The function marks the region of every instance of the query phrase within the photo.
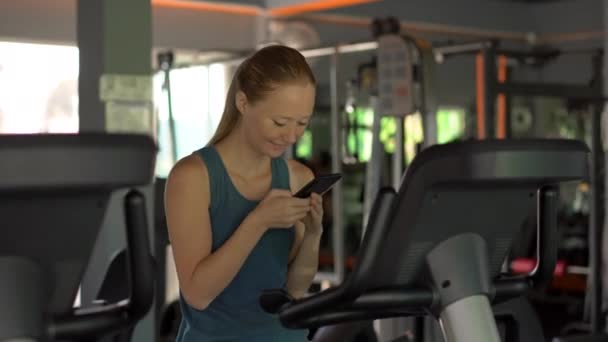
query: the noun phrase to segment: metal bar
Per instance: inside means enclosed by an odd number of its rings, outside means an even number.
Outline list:
[[[509,140],[512,136],[511,114],[512,102],[512,97],[508,96],[505,96],[505,103],[506,117],[505,138]],[[512,68],[507,66],[506,80],[502,83],[506,83],[509,82],[512,72]]]
[[[496,50],[496,55],[502,55],[506,57],[521,61],[529,59],[546,60],[558,57],[566,53],[566,52],[556,48],[550,50],[542,51],[525,51],[521,50],[505,49],[501,48]]]
[[[339,53],[338,48],[335,48],[334,53],[331,57],[330,74],[331,117],[330,124],[331,133],[332,169],[332,173],[342,173],[342,147],[343,145],[341,112],[338,107],[339,106],[338,97],[338,61]],[[343,197],[342,182],[338,182],[333,188],[332,199],[333,215],[332,240],[334,259],[334,272],[337,280],[339,284],[343,279],[345,271],[345,257],[343,221],[343,207],[342,209]]]
[[[377,49],[378,45],[379,44],[375,41],[368,41],[370,42],[365,42],[355,43],[343,45],[339,45],[338,48],[339,53],[342,54],[360,52],[369,51]],[[310,52],[305,52],[304,55],[310,54]]]
[[[577,99],[593,101],[603,101],[607,99],[601,96],[596,89],[585,85],[563,84],[539,83],[525,82],[508,82],[501,84],[496,84],[495,87],[497,93],[503,93],[507,95],[549,96],[562,97],[570,99]]]
[[[599,39],[604,39],[606,36],[606,32],[601,30],[592,30],[571,32],[551,33],[525,32],[502,31],[496,30],[486,30],[478,28],[462,26],[441,24],[424,22],[417,22],[401,21],[401,26],[402,30],[414,33],[423,34],[433,34],[457,36],[472,38],[498,39],[504,41],[510,41],[541,44],[547,45],[567,42],[584,41]],[[349,16],[345,15],[321,14],[316,13],[312,14],[304,14],[294,17],[327,24],[355,27],[369,28],[373,19],[368,17]]]
[[[602,310],[604,305],[605,273],[603,269],[605,251],[606,225],[605,217],[606,199],[606,156],[604,148],[604,112],[606,108],[606,101],[598,101],[592,104],[593,113],[592,118],[593,128],[592,128],[594,143],[593,141],[594,160],[592,165],[596,171],[597,180],[594,184],[594,188],[593,200],[596,210],[592,211],[596,221],[597,227],[596,254],[597,262],[594,269],[590,269],[597,277],[595,293],[599,303],[595,303],[595,309],[598,314],[596,328],[599,333],[606,333],[606,315]],[[592,82],[597,92],[604,95],[605,81],[603,75],[603,70],[605,66],[605,55],[602,51],[598,51],[592,58],[593,72],[594,78]]]
[[[414,341],[424,341],[425,324],[425,320],[427,316],[417,316],[413,318],[414,320],[414,328],[413,326],[414,333],[414,337],[415,335]]]
[[[406,32],[421,34],[435,34],[457,36],[482,39],[496,39],[529,43],[531,38],[538,37],[532,32],[518,32],[495,30],[488,30],[471,27],[452,25],[424,22],[400,21],[401,29]],[[370,27],[373,19],[368,17],[361,17],[341,15],[321,14],[304,14],[296,17],[302,19],[336,25],[350,26],[368,28]]]
[[[603,236],[602,231],[603,224],[602,223],[602,189],[603,185],[601,181],[602,173],[601,166],[603,157],[601,119],[602,114],[601,110],[601,106],[594,106],[592,116],[592,134],[591,149],[592,153],[591,168],[591,186],[590,215],[589,230],[588,234],[589,238],[590,270],[588,279],[589,289],[590,317],[591,333],[601,333],[603,328],[602,305],[603,300],[602,295],[602,240]]]
[[[453,55],[468,54],[474,54],[478,53],[484,49],[490,47],[492,43],[491,41],[482,41],[484,42],[479,42],[459,44],[454,44],[443,46],[434,47],[433,50],[437,62],[439,57],[445,57]]]
[[[329,56],[335,53],[337,47],[339,54],[343,54],[370,51],[377,48],[377,41],[365,41],[355,43],[309,49],[301,50],[300,51],[305,58],[313,58]],[[247,57],[245,54],[237,57],[210,59],[204,62],[198,62],[175,65],[172,66],[172,69],[189,68],[189,67],[215,64],[223,64],[227,66],[231,66],[238,65],[244,61]]]
[[[524,33],[501,31],[488,31],[471,28],[455,26],[441,25],[429,23],[409,23],[401,22],[402,28],[405,31],[421,33],[433,33],[450,34],[485,39],[496,39],[504,41],[536,42],[541,43],[575,41],[584,41],[590,39],[600,38],[606,35],[603,31],[575,32],[552,34],[537,34],[533,32]],[[296,16],[319,22],[325,22],[338,25],[343,25],[363,27],[369,27],[373,19],[367,18],[360,18],[336,15],[314,14]],[[438,52],[445,55],[463,53],[473,53],[476,45],[483,47],[484,43],[466,43],[462,44],[438,47]],[[215,63],[232,64],[239,64],[247,57],[238,57],[227,59],[220,59],[203,63],[194,63],[187,65],[175,65],[174,68],[182,68],[200,65],[206,65]],[[332,47],[321,48],[308,50],[310,54],[309,58],[331,55],[334,48]],[[361,50],[360,51],[375,49],[375,41],[343,45],[340,47],[346,49],[340,53],[349,52],[348,47],[352,45],[369,44],[369,49]]]
[[[420,46],[412,41],[417,53],[419,63],[422,71],[418,75],[420,87],[419,99],[420,103],[420,111],[423,127],[423,146],[426,148],[437,144],[438,139],[437,122],[437,106],[434,71],[435,65],[432,46]]]
[[[382,115],[380,112],[380,100],[376,97],[372,97],[370,101],[373,109],[372,138],[371,156],[366,165],[365,182],[363,206],[363,217],[362,236],[364,236],[366,231],[368,221],[373,203],[380,188],[381,183],[382,163],[382,144],[379,137]]]
[[[590,271],[589,272],[589,267],[582,266],[578,266],[574,265],[575,266],[568,266],[565,271],[565,274],[587,275],[589,275]]]
[[[576,32],[556,33],[550,33],[539,35],[536,40],[538,44],[548,45],[568,42],[583,41],[598,39],[606,39],[606,32],[603,30],[598,30],[596,31],[580,31]]]
[[[558,193],[556,188],[552,187],[546,187],[538,191],[537,202],[537,225],[536,248],[536,258],[537,262],[531,274],[531,280],[534,287],[538,289],[544,289],[551,281],[555,271],[557,262],[557,231]]]
[[[366,41],[364,42],[360,42],[349,44],[309,49],[300,50],[300,53],[307,58],[314,58],[326,56],[331,56],[335,54],[343,54],[370,51],[377,48],[377,41]],[[245,55],[240,57],[232,58],[223,60],[219,59],[207,64],[216,64],[216,63],[228,65],[234,65],[242,63],[246,59]]]
[[[504,94],[498,94],[496,101],[497,101],[496,106],[497,113],[496,120],[496,127],[495,125],[496,132],[495,137],[499,139],[505,139],[507,135],[507,104],[506,106],[507,96]],[[503,55],[499,55],[497,60],[498,64],[497,69],[497,77],[496,82],[501,83],[506,82],[507,66],[507,57]]]
[[[333,272],[316,272],[315,276],[313,281],[317,283],[325,281],[327,281],[334,285],[338,285],[340,282],[335,273]]]
[[[171,144],[171,157],[173,163],[177,162],[178,156],[177,144],[176,125],[172,107],[172,94],[171,89],[170,74],[171,70],[169,66],[168,68],[164,69],[165,86],[167,95],[168,113],[169,132]]]

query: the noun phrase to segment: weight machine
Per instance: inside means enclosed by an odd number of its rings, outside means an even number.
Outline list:
[[[591,131],[589,145],[591,150],[590,167],[590,213],[588,234],[589,248],[589,264],[586,270],[588,292],[586,302],[590,336],[596,336],[604,332],[605,318],[602,308],[603,299],[602,288],[602,243],[605,232],[604,213],[606,208],[604,198],[605,189],[604,155],[602,141],[602,116],[606,99],[603,95],[603,51],[599,49],[591,53],[592,74],[588,84],[573,84],[538,82],[525,82],[512,80],[509,64],[515,63],[540,67],[549,61],[557,59],[563,52],[556,49],[536,49],[529,51],[523,51],[501,48],[498,41],[484,41],[472,43],[447,45],[434,48],[435,61],[442,63],[451,56],[464,54],[474,56],[476,68],[476,113],[476,139],[505,139],[512,138],[511,121],[511,97],[516,96],[541,96],[562,98],[574,106],[589,105],[591,114],[589,119]]]

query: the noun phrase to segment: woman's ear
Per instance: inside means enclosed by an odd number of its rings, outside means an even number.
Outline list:
[[[236,107],[241,114],[245,114],[248,108],[248,104],[247,97],[244,92],[240,91],[237,91],[235,99],[235,103]]]

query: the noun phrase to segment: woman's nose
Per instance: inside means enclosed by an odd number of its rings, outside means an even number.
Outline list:
[[[291,144],[295,143],[297,140],[297,128],[293,127],[290,127],[288,131],[286,132],[285,137],[284,137],[287,142]]]

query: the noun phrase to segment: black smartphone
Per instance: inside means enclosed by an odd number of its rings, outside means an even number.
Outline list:
[[[334,184],[342,178],[341,174],[327,174],[325,175],[320,175],[312,180],[298,191],[294,196],[300,198],[305,198],[309,197],[312,193],[316,193],[321,195],[332,188]]]

